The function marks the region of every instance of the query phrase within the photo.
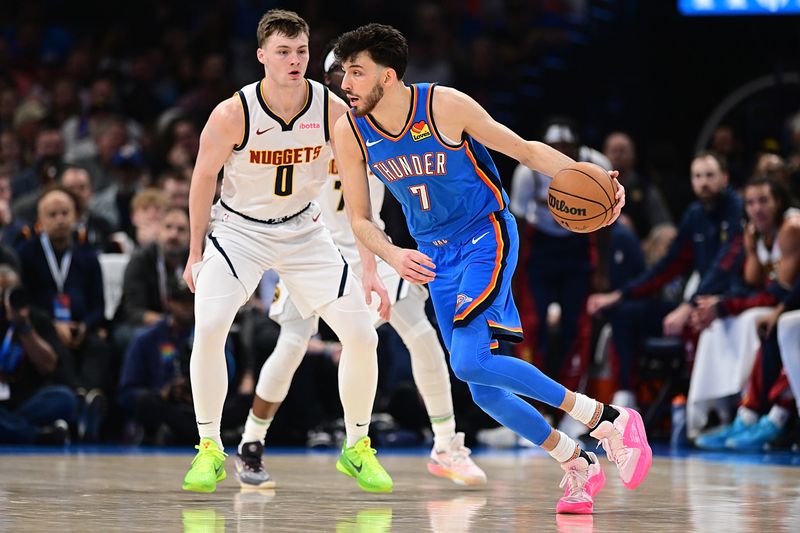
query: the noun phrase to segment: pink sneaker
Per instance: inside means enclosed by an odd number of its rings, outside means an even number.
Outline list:
[[[614,462],[618,468],[620,476],[626,488],[633,490],[645,479],[652,463],[652,452],[649,446],[641,415],[635,410],[611,405],[621,413],[613,422],[604,421],[589,435],[600,441],[610,461]]]
[[[559,487],[566,487],[563,497],[559,499],[557,506],[557,513],[574,514],[591,514],[593,510],[593,498],[603,487],[605,483],[605,477],[595,453],[587,452],[594,463],[588,464],[584,458],[580,457],[560,465],[565,472]]]
[[[431,452],[430,459],[427,466],[429,472],[436,476],[449,479],[459,485],[481,485],[486,484],[487,480],[485,473],[470,459],[470,449],[464,446],[464,433],[459,432],[453,437],[447,450],[438,453],[434,448]]]

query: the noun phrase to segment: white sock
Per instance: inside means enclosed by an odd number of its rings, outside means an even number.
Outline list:
[[[430,417],[431,425],[434,435],[434,449],[439,452],[449,449],[450,443],[455,436],[455,419],[453,413],[448,415],[440,417]]]
[[[759,416],[756,412],[744,406],[740,406],[737,411],[737,417],[741,418],[745,425],[748,426],[754,425],[758,420]]]
[[[218,432],[216,435],[203,435],[201,431],[200,435],[200,439],[206,438],[210,439],[215,442],[218,446],[220,450],[224,451],[224,447],[220,436]]]
[[[346,448],[353,447],[360,440],[368,435],[369,422],[361,424],[355,423],[351,423],[345,422],[346,438]]]
[[[767,416],[769,420],[773,422],[778,428],[783,428],[788,420],[790,416],[789,410],[778,405],[773,405]]]
[[[573,418],[586,425],[589,426],[593,419],[597,410],[598,404],[602,406],[599,402],[580,393],[575,393],[575,403],[572,409],[568,414]]]
[[[248,415],[244,430],[238,449],[241,453],[242,445],[249,442],[259,442],[263,445],[267,431],[273,419],[263,419],[256,416],[251,409]]]
[[[554,459],[560,463],[564,463],[574,458],[578,447],[577,443],[572,439],[561,431],[556,431],[560,435],[560,439],[554,448],[548,452]]]

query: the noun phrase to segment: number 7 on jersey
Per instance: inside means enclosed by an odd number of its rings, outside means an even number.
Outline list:
[[[426,211],[430,209],[430,201],[426,184],[417,185],[411,186],[410,185],[409,190],[413,196],[418,196],[422,210]]]

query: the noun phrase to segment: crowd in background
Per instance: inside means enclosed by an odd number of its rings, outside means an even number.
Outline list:
[[[263,74],[255,58],[254,24],[273,1],[191,3],[149,3],[98,14],[109,24],[96,28],[69,2],[29,2],[0,22],[0,328],[5,334],[0,353],[0,443],[63,443],[68,441],[182,444],[196,441],[188,368],[193,326],[193,297],[181,280],[188,249],[188,193],[202,125],[215,105]],[[621,219],[593,235],[570,234],[556,225],[545,209],[548,178],[521,167],[503,176],[524,237],[514,288],[527,336],[522,346],[505,348],[537,365],[572,389],[591,390],[599,399],[646,409],[655,432],[669,423],[664,410],[676,396],[688,395],[691,439],[719,425],[756,432],[784,445],[798,421],[774,323],[757,335],[755,316],[740,329],[753,330],[737,363],[712,358],[726,335],[722,334],[703,352],[703,332],[752,308],[791,310],[791,279],[779,282],[768,265],[776,235],[800,192],[800,113],[799,109],[755,151],[744,151],[739,131],[719,124],[705,152],[684,169],[640,159],[636,136],[605,123],[598,147],[582,142],[586,129],[571,116],[525,118],[531,134],[575,158],[618,170],[628,198]],[[412,3],[409,7],[363,0],[345,16],[324,2],[305,2],[296,8],[312,24],[310,77],[320,79],[321,58],[313,59],[340,31],[372,20],[388,20],[409,31],[410,60],[405,81],[438,81],[469,93],[496,117],[514,127],[522,118],[510,111],[508,87],[520,86],[524,66],[570,38],[570,29],[585,16],[586,1]],[[336,380],[339,346],[323,327],[294,381],[292,390],[270,431],[271,443],[335,447],[342,433]],[[224,437],[234,442],[247,414],[259,368],[274,346],[279,327],[266,316],[275,282],[269,276],[237,318],[226,351],[230,387],[223,420]],[[413,384],[407,352],[393,330],[380,328],[380,378],[374,430],[378,445],[416,444],[429,437],[424,409]],[[453,379],[457,417],[469,439],[493,446],[518,443],[472,404],[467,388]],[[763,242],[747,236],[760,212],[744,209],[758,188],[766,187],[775,204]],[[711,374],[721,366],[738,368],[716,395],[697,395],[715,384],[691,386],[694,365]],[[412,246],[397,206],[390,199],[384,207],[387,229],[396,242]],[[763,272],[746,268],[759,245],[767,249]],[[764,414],[777,431],[760,421]],[[563,428],[579,436],[581,428]]]

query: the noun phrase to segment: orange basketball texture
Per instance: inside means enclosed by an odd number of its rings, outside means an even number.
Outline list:
[[[548,195],[548,206],[553,217],[564,228],[577,233],[586,233],[594,231],[606,224],[612,215],[613,208],[616,204],[616,187],[606,170],[594,164],[586,162],[577,162],[559,171],[554,177],[550,185]]]

